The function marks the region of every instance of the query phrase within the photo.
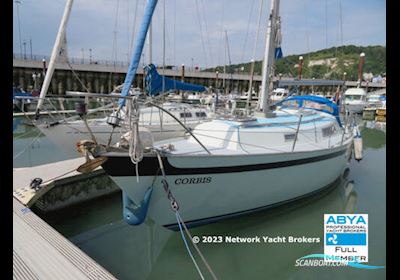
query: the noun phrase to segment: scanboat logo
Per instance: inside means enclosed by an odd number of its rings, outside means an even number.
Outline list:
[[[368,269],[368,270],[385,268],[385,266],[377,266],[364,264],[354,261],[349,261],[341,257],[323,254],[310,254],[300,258],[295,261],[295,267],[312,267],[323,266],[336,267],[347,266],[360,269]],[[325,259],[330,259],[335,261],[326,262]]]

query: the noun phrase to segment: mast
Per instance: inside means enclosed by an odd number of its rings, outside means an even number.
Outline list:
[[[270,116],[270,109],[268,105],[268,100],[270,88],[271,81],[270,77],[273,77],[273,67],[275,59],[274,55],[275,53],[275,49],[277,29],[277,23],[279,20],[279,0],[271,0],[271,7],[268,24],[266,40],[266,46],[263,64],[262,74],[261,95],[261,107],[263,112],[266,117]]]
[[[229,40],[228,35],[226,29],[225,31],[225,44],[226,48],[225,55],[224,74],[224,81],[223,86],[224,90],[224,94],[227,94],[227,88],[225,79],[226,71],[226,57],[228,60],[228,65],[231,66],[231,58],[230,53]],[[229,87],[231,86],[231,82],[229,82]],[[232,71],[231,73],[231,81],[232,79]]]
[[[246,106],[247,115],[248,114],[250,113],[250,103],[252,99],[252,93],[253,83],[254,71],[255,63],[254,56],[251,60],[250,74],[249,87],[247,99]]]
[[[227,45],[228,41],[227,36],[227,30],[225,30],[225,41],[224,56],[224,60],[223,73],[224,71],[223,80],[223,89],[225,95],[226,93],[226,89],[225,91],[226,85],[225,77],[226,75],[226,63]]]
[[[136,74],[137,69],[139,64],[145,41],[146,37],[151,21],[151,19],[157,4],[157,0],[148,0],[146,5],[145,10],[140,29],[135,42],[133,55],[125,79],[123,89],[120,96],[128,96],[130,87]],[[122,98],[118,101],[120,109],[125,105],[126,99]]]
[[[162,68],[162,91],[165,92],[165,44],[166,38],[165,40],[166,30],[166,23],[165,4],[165,0],[163,2],[163,41],[162,46],[163,50],[162,57],[163,55],[162,60],[163,63]],[[150,26],[150,31],[151,29],[151,24]]]
[[[73,0],[67,0],[63,15],[58,32],[54,46],[52,52],[48,68],[45,77],[43,84],[41,89],[40,96],[36,110],[36,120],[39,116],[39,112],[42,106],[53,75],[56,61],[59,55],[61,46],[65,37],[65,31],[66,27],[72,7]]]
[[[62,40],[61,39],[61,44],[60,49],[58,53],[59,54],[57,60],[55,60],[61,63],[67,63],[68,61],[68,54],[67,45],[66,32],[64,32]]]
[[[362,79],[362,75],[363,67],[365,60],[365,53],[362,52],[359,57],[358,74],[357,88],[360,88],[361,87]]]
[[[21,3],[21,1],[19,0],[17,0],[15,1],[16,5],[17,17],[18,23],[19,39],[19,45],[20,51],[20,55],[22,55],[22,47],[21,30],[20,19],[19,10],[19,6]]]

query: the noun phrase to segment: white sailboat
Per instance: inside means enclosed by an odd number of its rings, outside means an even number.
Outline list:
[[[365,108],[366,108],[368,104],[366,99],[367,95],[365,90],[361,88],[350,88],[346,90],[344,94],[345,98],[345,102],[346,110],[352,113],[362,113],[364,109]]]
[[[345,109],[350,113],[362,113],[364,109],[368,106],[367,99],[367,94],[365,90],[361,88],[362,76],[362,71],[364,63],[365,58],[365,54],[361,52],[359,59],[358,71],[358,75],[357,88],[350,88],[346,90],[344,94],[345,98],[344,103],[345,101]]]
[[[273,103],[278,102],[288,97],[289,95],[289,90],[284,88],[277,88],[275,89],[274,89],[270,98]]]
[[[371,94],[367,96],[367,107],[372,108],[385,108],[386,104],[386,97],[385,95],[375,94]]]
[[[267,35],[267,43],[263,71],[262,99],[263,117],[229,118],[221,118],[199,124],[190,132],[190,136],[183,139],[170,139],[165,141],[140,143],[140,133],[136,131],[136,140],[129,150],[121,148],[105,149],[100,146],[90,150],[93,156],[102,158],[102,167],[123,191],[124,201],[124,220],[130,224],[140,224],[147,217],[168,228],[177,229],[178,225],[175,215],[170,209],[179,210],[180,215],[187,226],[194,226],[253,212],[276,206],[316,193],[337,179],[348,166],[353,138],[352,130],[344,127],[340,120],[337,105],[326,99],[313,96],[293,96],[279,103],[277,111],[271,112],[267,102],[269,90],[269,75],[272,64],[274,48],[273,40],[278,20],[279,1],[273,0]]]
[[[76,157],[80,155],[77,151],[77,143],[83,139],[91,139],[91,136],[84,121],[80,120],[65,120],[47,123],[37,124],[36,127],[53,143],[58,147],[63,150],[66,155],[70,157]],[[155,141],[163,140],[175,137],[183,136],[185,132],[184,128],[169,115],[155,107],[140,108],[139,126],[153,132],[153,137]],[[169,112],[184,123],[187,127],[191,128],[204,121],[210,119],[213,114],[209,108],[194,106],[188,104],[167,102],[162,104],[163,108]],[[114,144],[120,141],[123,136],[127,131],[123,114],[121,111],[120,117],[122,118],[119,126],[116,126],[113,132],[111,127],[108,121],[108,117],[100,118],[87,119],[87,123],[97,142],[105,144],[109,142]]]
[[[87,119],[85,114],[85,120],[78,119],[80,116],[48,122],[35,122],[35,126],[51,141],[65,152],[70,157],[75,157],[80,156],[76,147],[78,141],[84,139],[93,139],[97,142],[102,143],[115,143],[121,140],[121,136],[126,132],[122,118],[124,117],[123,110],[118,113],[121,120],[121,125],[115,125],[113,129],[110,124],[108,118],[101,118]],[[161,140],[185,134],[185,130],[167,114],[164,114],[155,107],[141,109],[141,114],[139,122],[141,126],[153,132],[155,140]],[[55,64],[60,54],[60,50],[65,39],[65,32],[70,13],[72,8],[73,0],[68,0],[66,4],[64,12],[56,39],[53,49],[49,65],[41,91],[39,100],[36,110],[36,119],[38,119],[40,111],[44,104],[48,88],[50,84],[55,68]],[[193,127],[199,123],[211,117],[212,113],[208,108],[195,107],[180,103],[165,103],[162,106],[189,127]],[[175,88],[180,86],[188,90],[199,91],[205,90],[205,87],[184,83],[174,81],[170,88]],[[161,79],[156,70],[153,64],[149,64],[147,68],[153,78]],[[157,88],[157,81],[151,80],[149,83],[150,91],[160,91],[159,85]],[[165,81],[168,85],[169,79],[165,77]],[[93,111],[100,110],[101,108],[90,110]],[[131,87],[128,94],[132,94]],[[135,90],[133,94],[139,94]]]
[[[347,162],[351,152],[352,134],[345,131],[335,115],[325,112],[321,112],[311,108],[295,109],[290,107],[276,111],[276,117],[272,118],[232,119],[218,119],[198,125],[192,132],[208,151],[201,147],[193,136],[186,139],[175,139],[154,143],[154,150],[162,151],[161,159],[170,188],[180,206],[180,213],[187,225],[196,225],[259,210],[273,206],[314,193],[335,180],[347,166]],[[133,167],[127,150],[120,149],[109,152],[102,152],[95,156],[107,156],[107,161],[101,165],[104,169],[132,201],[140,202],[151,185],[155,188],[149,205],[148,215],[158,223],[168,227],[176,227],[175,216],[167,209],[171,206],[162,187],[163,178],[158,171],[160,167],[156,154],[152,152],[145,154],[142,161],[138,164],[138,174]],[[290,102],[302,102],[312,105],[310,101],[303,96],[288,98]],[[139,182],[134,178],[140,174]]]

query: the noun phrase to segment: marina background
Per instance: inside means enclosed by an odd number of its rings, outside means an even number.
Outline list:
[[[363,130],[365,156],[361,165],[352,159],[350,175],[345,175],[316,196],[309,197],[276,209],[193,229],[192,234],[197,236],[212,235],[228,236],[302,235],[322,238],[322,216],[326,213],[368,213],[375,233],[370,235],[370,264],[385,265],[386,187],[386,123],[358,120]],[[139,227],[129,227],[121,219],[121,194],[117,191],[110,195],[43,214],[38,204],[31,209],[44,220],[37,219],[54,232],[53,227],[72,242],[65,240],[63,245],[79,251],[74,244],[94,259],[93,263],[103,266],[119,279],[158,279],[163,278],[186,279],[195,277],[196,272],[186,255],[178,234],[166,230],[149,219]],[[195,1],[195,7],[189,12],[180,1],[169,2],[167,13],[167,26],[163,25],[160,8],[156,11],[153,23],[156,46],[161,46],[160,31],[166,27],[167,56],[161,54],[161,48],[137,56],[135,60],[149,61],[160,65],[161,58],[174,78],[204,83],[209,87],[220,88],[225,93],[233,89],[242,92],[250,88],[243,63],[260,58],[262,42],[255,46],[255,56],[250,57],[249,49],[255,33],[255,0],[249,5],[249,18],[235,16],[235,12],[225,13],[227,2],[210,3],[206,0]],[[96,6],[93,1],[80,2],[74,7],[66,42],[62,45],[55,75],[49,93],[62,94],[67,90],[83,90],[108,93],[123,81],[125,60],[129,60],[132,51],[130,41],[135,37],[137,16],[142,11],[137,0],[133,18],[129,1],[113,1],[115,10]],[[305,70],[312,70],[304,73],[311,81],[311,93],[333,95],[337,82],[346,80],[341,66],[350,63],[338,46],[349,44],[385,46],[385,34],[375,32],[385,29],[384,18],[385,3],[369,1],[354,14],[354,2],[326,1],[315,5],[300,0],[290,6],[282,6],[284,54],[306,53],[329,48],[335,52],[332,61],[330,56],[317,58],[323,63],[305,57]],[[387,270],[365,271],[346,268],[342,270],[327,268],[304,269],[294,267],[295,259],[311,253],[322,253],[323,243],[315,244],[287,244],[279,247],[268,244],[253,246],[246,244],[202,244],[203,251],[218,275],[235,279],[251,278],[302,279],[330,277],[355,279],[384,278]],[[35,59],[38,29],[25,32],[27,18],[21,15],[27,7],[31,7],[30,18],[35,18],[38,11],[33,2],[15,0],[13,81],[15,86],[25,88],[37,95],[46,69],[46,59]],[[23,118],[16,117],[13,122],[14,140],[14,168],[64,160],[68,157],[44,137]],[[14,190],[13,223],[19,225],[15,238],[14,264],[16,254],[30,256],[22,248],[28,234],[22,229],[30,211],[16,201],[30,188]],[[365,53],[360,53],[359,84],[368,91],[380,88],[386,93],[386,74],[382,69],[361,75]],[[105,31],[107,36],[100,36],[94,31],[77,45],[75,41],[89,30],[90,13],[96,10],[96,18],[109,21],[96,25],[108,27],[91,29]],[[299,68],[298,80],[302,79],[303,55],[297,64],[292,58],[289,69]],[[313,80],[319,77],[337,80],[318,88]],[[310,181],[306,175],[303,185],[298,181],[298,189],[288,188],[292,192],[314,184],[319,180]],[[221,68],[213,68],[207,73],[198,70],[228,64],[234,66],[222,75]],[[295,78],[297,74],[276,73],[275,80],[279,83],[287,78]],[[77,69],[83,81],[81,89],[70,73]],[[49,3],[54,9],[52,15],[42,19],[58,18],[57,3]],[[41,32],[48,35],[55,24],[44,23],[45,27]],[[197,16],[197,26],[181,23],[190,14],[189,24]],[[353,79],[356,57],[355,53],[348,78]],[[310,87],[299,87],[297,93],[310,92]],[[50,36],[39,42],[49,47]],[[64,254],[66,265],[74,254]],[[142,78],[137,74],[135,86],[141,85]],[[105,65],[98,62],[110,58],[112,63]],[[380,116],[376,110],[377,120],[386,120],[386,115]],[[186,50],[196,50],[196,56],[187,54]],[[42,252],[43,259],[51,257],[50,253]],[[239,5],[244,2],[232,1],[232,7]],[[268,15],[265,11],[262,21],[266,22]],[[40,47],[38,53],[50,53]],[[110,182],[96,182],[99,187]],[[14,178],[18,177],[19,169],[14,171]],[[335,68],[339,71],[330,71],[327,67]],[[88,265],[81,272],[88,273]],[[128,193],[133,190],[128,182]],[[237,188],[246,187],[236,182]],[[33,230],[38,224],[30,223]],[[257,201],[255,196],[249,206]],[[360,23],[367,30],[360,30]],[[78,23],[83,18],[87,23]],[[23,112],[13,116],[24,116]],[[41,243],[36,239],[35,247]],[[205,210],[200,204],[199,211]],[[89,37],[93,40],[87,45]],[[82,251],[79,256],[86,257]],[[259,90],[256,81],[254,87]],[[331,168],[326,168],[327,175]]]

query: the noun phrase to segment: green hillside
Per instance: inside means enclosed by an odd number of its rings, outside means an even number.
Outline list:
[[[280,73],[285,77],[297,77],[298,70],[297,65],[299,56],[303,56],[304,60],[303,65],[302,78],[312,78],[341,79],[343,76],[343,72],[347,72],[347,80],[357,80],[357,72],[360,52],[365,52],[365,61],[363,73],[371,73],[375,76],[386,72],[386,47],[382,46],[361,46],[347,45],[349,46],[334,47],[313,52],[286,56],[276,61],[276,74]],[[245,63],[227,66],[227,73],[250,73],[250,63]],[[256,61],[255,68],[255,75],[261,75],[262,61]],[[203,71],[216,71],[223,72],[223,66],[217,66],[219,67],[207,69]]]

